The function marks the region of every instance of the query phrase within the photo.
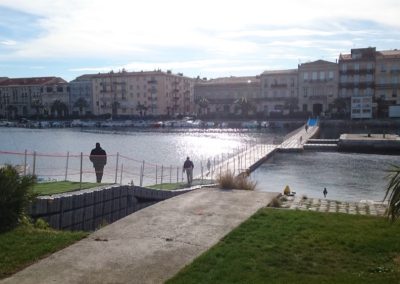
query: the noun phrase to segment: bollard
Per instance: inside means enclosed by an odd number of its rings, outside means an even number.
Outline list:
[[[117,184],[118,167],[119,159],[119,152],[117,152],[116,160],[116,164],[115,177],[115,184]]]
[[[158,167],[156,164],[156,172],[155,170],[156,174],[155,172],[156,178],[155,177],[156,182],[156,186],[158,181],[158,175],[157,177],[158,173]]]
[[[68,170],[69,160],[69,150],[67,153],[66,166],[65,173],[65,177],[64,181],[67,181]]]

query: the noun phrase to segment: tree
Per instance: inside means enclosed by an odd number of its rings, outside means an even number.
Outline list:
[[[65,116],[67,114],[68,110],[68,108],[65,103],[59,100],[55,100],[51,106],[51,111],[52,115],[56,113],[58,117],[59,116]]]
[[[388,170],[389,174],[387,177],[389,180],[386,190],[386,192],[384,200],[388,199],[389,203],[388,208],[388,217],[391,221],[395,221],[400,215],[400,166],[395,165],[391,165],[393,166]]]
[[[247,117],[250,111],[254,109],[254,107],[252,103],[246,97],[242,97],[234,102],[239,108],[241,111],[242,115]]]
[[[198,106],[199,104],[200,109],[199,113],[200,115],[203,114],[203,110],[204,110],[208,107],[209,103],[208,99],[203,97],[201,97],[197,102]]]
[[[33,107],[34,108],[36,112],[36,116],[38,117],[40,113],[40,110],[44,108],[44,106],[40,99],[33,99],[31,103],[31,107]]]
[[[144,105],[140,103],[138,103],[136,109],[138,111],[139,111],[141,117],[144,116],[146,116],[146,113],[147,109],[149,108]]]
[[[33,192],[33,186],[36,180],[34,176],[21,176],[16,169],[10,165],[7,165],[0,169],[0,231],[8,229],[16,225],[25,212],[26,209],[35,196]]]
[[[77,107],[79,110],[79,115],[82,116],[82,111],[87,108],[89,107],[89,105],[85,98],[80,97],[74,104],[74,107]]]

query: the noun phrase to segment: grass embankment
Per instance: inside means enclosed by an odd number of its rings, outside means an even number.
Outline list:
[[[282,210],[268,208],[261,210],[221,240],[218,244],[195,260],[192,264],[185,268],[167,283],[303,283],[400,283],[400,227],[399,223],[391,225],[383,218],[363,216]]]
[[[40,195],[49,195],[62,193],[74,191],[82,189],[86,189],[91,188],[102,185],[108,185],[106,184],[83,182],[81,188],[80,187],[80,183],[78,182],[64,181],[58,181],[56,182],[50,182],[38,183],[34,185],[34,192]]]
[[[8,276],[38,260],[79,240],[87,236],[89,234],[85,232],[58,231],[50,229],[39,229],[28,226],[21,226],[13,230],[6,232],[0,233],[0,279]]]

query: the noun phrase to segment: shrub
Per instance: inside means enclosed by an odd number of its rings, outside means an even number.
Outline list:
[[[254,190],[256,187],[257,183],[253,181],[250,180],[247,176],[241,175],[235,178],[235,184],[237,189],[250,190]]]
[[[231,189],[235,188],[235,178],[233,174],[229,171],[225,173],[220,175],[219,176],[217,179],[218,184],[221,189]]]
[[[256,182],[254,182],[248,179],[248,176],[243,174],[236,177],[232,174],[233,173],[229,171],[219,176],[217,180],[218,184],[221,189],[235,189],[250,190],[254,190],[256,187]]]
[[[8,229],[16,225],[21,217],[23,218],[24,211],[35,196],[33,192],[33,186],[36,180],[34,176],[25,176],[21,177],[15,168],[10,165],[7,165],[0,169],[0,231]]]

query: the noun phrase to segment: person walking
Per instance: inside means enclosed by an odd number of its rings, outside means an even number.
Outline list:
[[[194,165],[192,161],[191,161],[189,157],[187,157],[186,161],[184,163],[183,168],[183,172],[186,172],[187,177],[187,181],[189,185],[189,187],[192,183],[193,179],[193,171]]]
[[[325,199],[328,192],[326,188],[326,186],[323,191],[324,197]]]
[[[105,150],[100,147],[100,143],[97,142],[95,148],[91,150],[90,156],[90,160],[93,164],[93,166],[95,170],[97,183],[101,183],[101,182],[103,175],[104,167],[107,163],[107,155]]]

